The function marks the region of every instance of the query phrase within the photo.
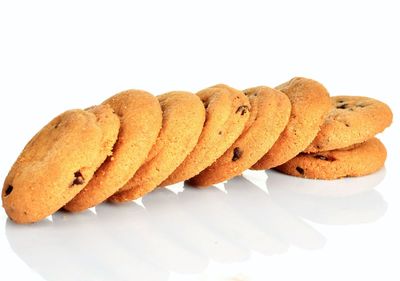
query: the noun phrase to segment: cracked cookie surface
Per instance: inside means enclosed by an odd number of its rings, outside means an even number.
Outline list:
[[[332,108],[320,130],[316,137],[310,145],[304,152],[311,153],[336,149],[343,148],[366,141],[382,131],[391,124],[393,115],[389,107],[384,103],[371,98],[358,96],[335,96],[331,98]]]
[[[315,179],[336,179],[346,177],[362,176],[370,174],[378,170],[383,166],[386,159],[387,152],[383,144],[376,138],[373,138],[365,142],[357,145],[355,145],[349,149],[340,149],[329,151],[308,154],[302,153],[281,166],[276,167],[276,170],[294,176]]]

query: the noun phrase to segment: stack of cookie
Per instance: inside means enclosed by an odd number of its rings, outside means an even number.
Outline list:
[[[313,142],[302,153],[275,169],[290,175],[319,179],[335,179],[345,177],[361,176],[375,172],[383,166],[386,159],[386,150],[384,146],[375,136],[391,124],[392,120],[392,113],[389,107],[385,104],[372,98],[351,96],[337,96],[331,97],[332,107]]]
[[[9,217],[17,223],[28,223],[41,220],[62,208],[71,212],[82,211],[105,201],[118,203],[133,200],[143,196],[156,188],[184,181],[194,186],[205,187],[233,178],[247,169],[261,170],[274,168],[287,174],[309,178],[332,179],[349,176],[359,176],[371,173],[382,167],[386,158],[386,149],[374,136],[391,124],[392,114],[388,106],[381,102],[369,98],[344,96],[331,98],[324,86],[314,80],[303,78],[295,78],[273,89],[262,86],[239,91],[223,84],[207,88],[195,94],[174,91],[156,97],[144,91],[130,90],[117,94],[99,105],[83,110],[70,110],[56,117],[31,139],[20,155],[6,177],[2,193],[3,205]]]

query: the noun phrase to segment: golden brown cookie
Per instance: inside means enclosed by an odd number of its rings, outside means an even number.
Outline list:
[[[163,186],[172,184],[189,179],[196,175],[209,166],[225,152],[241,134],[249,117],[249,112],[250,106],[248,98],[242,92],[222,84],[202,90],[197,94],[203,102],[206,109],[206,120],[197,144],[193,150],[186,158],[180,166],[164,181],[160,184]]]
[[[354,144],[361,143],[375,136],[376,134],[381,132],[391,124],[393,115],[389,107],[384,103],[374,99],[366,97],[354,96],[336,96],[331,98],[332,108],[320,130],[316,137],[304,152],[308,153],[312,153],[348,147]]]
[[[163,124],[156,143],[150,152],[146,161],[129,181],[115,194],[108,199],[112,202],[122,202],[136,199],[150,192],[155,188],[173,172],[192,150],[196,144],[204,125],[205,117],[205,110],[202,102],[198,96],[187,92],[171,92],[157,97],[160,103],[163,114]]]
[[[330,100],[329,95],[324,86],[316,81],[305,78],[297,77],[275,88],[287,94],[292,106],[289,121],[285,129],[272,147],[252,168],[256,170],[269,169],[275,167],[284,163],[291,159],[304,150],[313,140],[317,134],[323,122],[326,115],[330,109]]]
[[[373,138],[363,143],[355,146],[351,149],[341,149],[310,154],[303,153],[284,164],[276,168],[277,170],[290,175],[301,177],[316,179],[336,179],[346,177],[350,177],[367,175],[378,170],[383,166],[386,159],[387,152],[383,144],[377,139],[377,138]]]
[[[111,152],[113,144],[116,140],[119,128],[119,119],[108,105],[103,105],[85,110],[70,110],[58,116],[37,133],[25,147],[13,166],[5,180],[2,193],[3,205],[9,217],[17,223],[29,223],[41,220],[60,209],[86,186],[96,170]]]
[[[106,160],[96,172],[91,180],[83,190],[64,207],[67,211],[81,211],[101,203],[121,188],[135,173],[144,162],[151,148],[155,142],[161,127],[162,117],[161,108],[157,98],[146,92],[137,90],[129,90],[118,94],[110,98],[103,103],[111,106],[120,119],[121,124],[118,139],[113,148],[113,155]]]
[[[291,112],[291,105],[287,96],[281,92],[267,87],[257,87],[243,91],[249,99],[251,107],[250,112],[250,116],[241,135],[227,151],[210,166],[187,182],[194,186],[209,186],[231,178],[238,175],[256,163],[270,149],[286,126]]]

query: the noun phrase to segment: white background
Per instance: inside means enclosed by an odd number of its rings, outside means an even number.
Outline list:
[[[8,221],[4,212],[0,212],[0,280],[7,280],[313,280],[400,280],[399,258],[400,216],[399,163],[399,126],[397,122],[400,107],[399,88],[400,45],[399,41],[400,11],[395,1],[275,1],[143,1],[139,3],[123,1],[2,1],[0,5],[0,51],[1,147],[0,176],[4,179],[10,166],[30,137],[53,117],[66,109],[86,107],[100,102],[116,92],[130,88],[139,88],[158,94],[173,90],[194,91],[221,82],[240,89],[257,85],[274,86],[295,76],[310,77],[322,82],[333,95],[345,94],[370,96],[387,102],[394,112],[395,122],[381,137],[389,152],[385,169],[369,177],[328,182],[300,180],[270,172],[249,172],[225,185],[203,191],[175,187],[149,195],[141,202],[115,207],[104,204],[97,208],[75,216],[59,213],[50,220],[30,226],[16,226]]]

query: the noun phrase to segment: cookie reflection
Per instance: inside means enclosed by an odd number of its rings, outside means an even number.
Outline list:
[[[137,280],[167,280],[172,272],[187,274],[201,274],[211,262],[226,263],[242,262],[250,258],[253,252],[268,256],[285,253],[292,246],[304,249],[321,249],[327,241],[309,222],[325,224],[355,224],[375,221],[384,215],[387,205],[377,190],[373,189],[384,179],[385,169],[371,176],[333,181],[317,181],[300,179],[270,171],[254,175],[249,172],[224,184],[224,190],[214,187],[199,189],[188,187],[179,192],[174,192],[167,188],[160,188],[142,198],[142,205],[134,202],[117,205],[101,204],[93,210],[75,214],[60,212],[53,215],[52,219],[29,225],[17,225],[8,220],[5,229],[7,238],[14,252],[29,266],[46,280],[132,280],[133,275]]]
[[[122,280],[132,280],[132,275],[144,280],[152,280],[156,281],[168,279],[168,272],[145,260],[135,252],[130,251],[118,244],[116,239],[111,238],[105,234],[101,225],[106,222],[100,221],[94,213],[87,211],[79,214],[71,214],[60,212],[53,215],[53,222],[47,220],[30,225],[16,225],[8,219],[6,225],[6,235],[11,247],[18,256],[29,266],[46,280]]]
[[[117,205],[104,204],[96,207],[96,211],[99,219],[103,222],[103,230],[111,239],[115,239],[117,244],[131,252],[136,253],[143,258],[163,269],[167,271],[172,271],[180,273],[197,273],[203,271],[208,264],[208,257],[183,243],[174,237],[168,227],[164,228],[159,225],[167,218],[166,222],[172,221],[176,214],[168,208],[168,201],[163,202],[157,202],[158,206],[153,206],[146,204],[144,208],[135,203],[128,203]],[[158,197],[159,190],[148,195],[146,200],[152,200]],[[177,219],[180,225],[185,225],[185,221]],[[173,227],[172,223],[169,227]]]
[[[275,203],[266,192],[255,185],[244,177],[238,177],[226,183],[225,186],[227,193],[227,203],[248,222],[262,230],[265,235],[272,237],[276,241],[270,249],[272,252],[279,249],[279,253],[285,251],[291,246],[296,246],[305,249],[317,249],[323,247],[325,243],[325,238],[318,232],[304,221],[293,215],[286,210]],[[266,245],[259,245],[259,248],[268,246]]]
[[[225,263],[240,261],[249,258],[249,250],[234,243],[227,237],[217,232],[213,229],[211,216],[214,216],[213,207],[220,197],[214,196],[215,200],[207,203],[209,208],[206,212],[200,213],[195,211],[201,209],[194,205],[189,203],[195,201],[203,202],[199,193],[190,193],[191,189],[187,188],[182,192],[177,194],[165,188],[160,188],[147,197],[143,198],[143,203],[150,216],[151,221],[158,230],[163,232],[165,236],[180,242],[181,245],[192,252],[197,253],[203,257]],[[188,195],[191,197],[186,204],[182,204],[182,197]],[[216,190],[214,187],[207,190],[212,192]],[[208,193],[206,189],[204,193]],[[228,222],[230,218],[226,218]],[[202,193],[201,190],[196,190]]]
[[[317,223],[338,225],[366,223],[375,221],[384,215],[387,209],[387,204],[380,194],[375,188],[385,178],[385,168],[373,174],[367,176],[327,181],[328,180],[313,180],[305,179],[289,176],[273,171],[267,171],[268,176],[267,183],[268,192],[273,200],[275,202],[295,215]]]
[[[188,187],[183,192],[178,194],[179,198],[179,204],[183,210],[191,216],[191,219],[197,221],[211,231],[220,237],[235,249],[236,259],[247,259],[250,255],[252,250],[269,255],[276,253],[280,253],[285,251],[285,247],[281,243],[268,233],[263,231],[259,226],[246,219],[241,213],[237,211],[247,206],[234,206],[229,202],[228,195],[215,187],[210,187],[202,190],[194,188]]]

